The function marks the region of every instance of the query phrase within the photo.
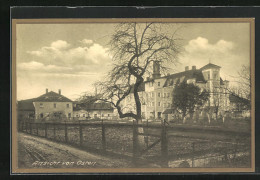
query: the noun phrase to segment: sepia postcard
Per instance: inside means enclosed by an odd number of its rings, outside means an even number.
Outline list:
[[[49,173],[160,173],[209,172],[255,172],[255,167],[255,75],[254,71],[255,57],[254,41],[255,37],[255,24],[253,18],[167,18],[155,19],[151,18],[135,19],[12,19],[12,116],[11,120],[12,128],[11,136],[12,140],[11,167],[12,174]]]

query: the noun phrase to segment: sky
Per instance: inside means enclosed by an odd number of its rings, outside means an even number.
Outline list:
[[[46,88],[57,93],[60,88],[63,95],[73,100],[79,97],[82,93],[94,91],[92,84],[100,80],[104,79],[112,64],[112,55],[109,51],[109,40],[115,29],[116,24],[108,23],[84,23],[74,24],[17,24],[16,31],[17,94],[17,99],[20,100],[38,97],[44,93]],[[242,65],[249,65],[250,59],[250,27],[249,23],[187,23],[183,24],[179,23],[171,26],[181,26],[176,35],[180,40],[183,49],[178,58],[179,64],[175,66],[169,63],[170,73],[174,73],[184,71],[184,67],[196,65],[197,69],[203,66],[210,62],[217,65],[221,66],[221,77],[232,82],[237,75],[237,73]],[[171,32],[171,27],[170,25],[168,31]]]

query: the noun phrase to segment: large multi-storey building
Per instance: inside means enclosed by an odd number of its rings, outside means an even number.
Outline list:
[[[225,80],[223,81],[220,75],[220,71],[221,67],[210,63],[198,69],[194,65],[190,70],[188,66],[185,67],[185,71],[165,76],[162,77],[160,73],[160,67],[159,63],[154,63],[153,68],[153,73],[152,77],[148,77],[140,89],[139,94],[142,105],[142,114],[143,118],[153,118],[158,119],[162,118],[163,113],[167,111],[171,112],[172,103],[173,101],[172,96],[174,87],[179,83],[185,81],[188,83],[193,83],[203,89],[205,89],[210,93],[210,97],[207,103],[207,107],[213,108],[218,108],[219,112],[228,110],[229,102],[229,96],[227,92],[227,87],[229,86],[229,82]],[[124,100],[123,104],[125,111],[135,111],[135,106],[133,94],[131,94]]]

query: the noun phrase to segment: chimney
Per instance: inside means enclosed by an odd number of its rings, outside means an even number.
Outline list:
[[[196,66],[192,66],[192,70],[196,70]]]
[[[185,66],[185,71],[188,71],[189,70],[189,66]]]
[[[48,88],[46,88],[46,95],[48,92]]]
[[[61,95],[61,89],[57,90],[59,91],[59,95]]]
[[[153,75],[152,73],[153,79],[158,78],[161,76],[160,71],[160,62],[158,61],[154,61],[153,64]]]

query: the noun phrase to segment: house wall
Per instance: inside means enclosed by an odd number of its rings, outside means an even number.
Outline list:
[[[85,110],[80,110],[78,111],[73,111],[73,115],[74,119],[82,120],[86,120],[88,116],[88,112]]]
[[[102,119],[112,119],[114,116],[114,110],[88,110],[89,115],[91,119],[99,118]]]
[[[43,119],[51,113],[56,112],[63,112],[68,119],[69,115],[72,117],[73,117],[73,107],[72,102],[33,102],[35,109],[35,118],[37,119],[41,119],[40,115],[43,114]],[[56,108],[55,109],[54,104],[56,104]],[[67,108],[67,104],[69,105]]]

